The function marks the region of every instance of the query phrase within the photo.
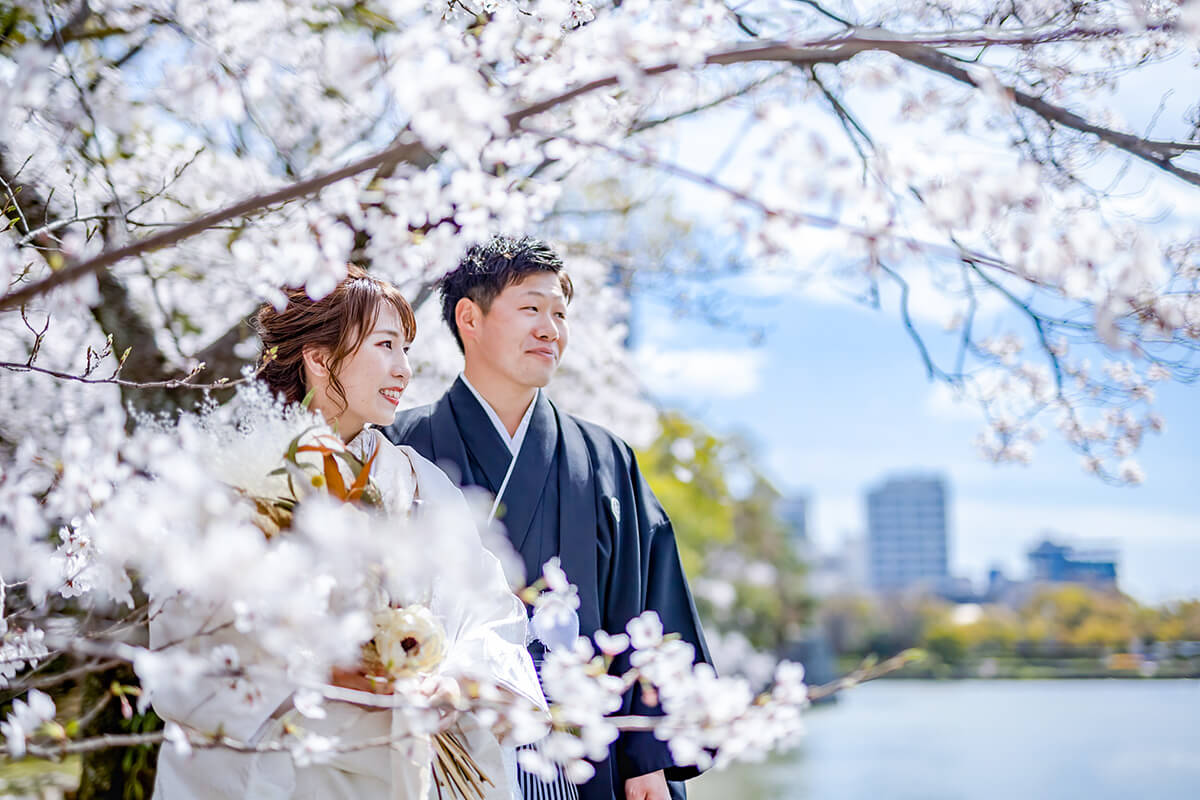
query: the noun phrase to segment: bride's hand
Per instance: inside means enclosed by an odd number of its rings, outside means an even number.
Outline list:
[[[446,726],[456,718],[460,708],[464,706],[464,698],[462,690],[457,681],[452,677],[441,675],[432,675],[423,680],[419,687],[419,691],[428,698],[430,706],[438,711],[442,725]]]
[[[392,687],[390,681],[381,676],[369,674],[362,665],[352,669],[346,669],[339,667],[333,667],[331,675],[331,683],[342,688],[350,689],[375,694],[392,694]]]

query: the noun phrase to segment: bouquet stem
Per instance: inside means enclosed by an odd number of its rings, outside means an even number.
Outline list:
[[[462,742],[454,732],[448,730],[434,734],[432,738],[434,749],[432,768],[439,798],[443,798],[442,787],[446,786],[452,798],[460,800],[482,800],[485,793],[484,785],[496,785],[481,770]]]

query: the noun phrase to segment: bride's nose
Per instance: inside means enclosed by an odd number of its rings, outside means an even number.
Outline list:
[[[402,378],[406,387],[412,376],[412,369],[407,354],[400,350],[398,357],[393,365],[392,372],[393,377]]]

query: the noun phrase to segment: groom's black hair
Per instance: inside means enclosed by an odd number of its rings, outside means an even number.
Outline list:
[[[557,274],[565,298],[569,303],[573,295],[573,285],[560,257],[544,241],[531,237],[515,238],[498,234],[488,242],[470,247],[455,269],[442,278],[439,285],[442,303],[442,316],[462,351],[463,344],[455,318],[455,309],[460,299],[467,298],[478,304],[486,315],[494,299],[509,285],[519,282],[529,275],[540,272],[551,272]]]

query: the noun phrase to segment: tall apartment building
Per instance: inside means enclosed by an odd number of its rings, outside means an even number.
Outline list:
[[[893,478],[868,492],[866,497],[868,530],[867,541],[868,570],[871,587],[879,591],[890,592],[921,586],[937,589],[944,585],[948,577],[948,551],[946,514],[947,492],[945,481],[939,476],[908,476]]]

